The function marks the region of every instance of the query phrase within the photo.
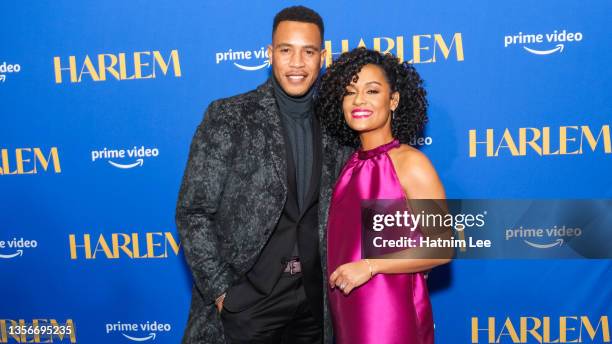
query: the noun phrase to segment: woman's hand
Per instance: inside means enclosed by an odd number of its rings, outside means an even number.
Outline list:
[[[372,278],[374,274],[370,262],[366,260],[361,260],[359,261],[353,262],[341,265],[330,275],[329,282],[331,288],[338,287],[347,296],[353,289],[362,285]]]

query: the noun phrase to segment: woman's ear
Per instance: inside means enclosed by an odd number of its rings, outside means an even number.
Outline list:
[[[399,92],[397,91],[391,95],[391,105],[390,107],[391,111],[395,111],[399,104],[400,96]]]

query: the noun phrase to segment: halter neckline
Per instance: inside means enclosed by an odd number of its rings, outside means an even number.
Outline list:
[[[400,144],[399,140],[396,139],[392,140],[392,141],[374,148],[367,150],[359,149],[358,154],[360,159],[362,160],[366,160],[386,152],[390,150],[399,146]]]

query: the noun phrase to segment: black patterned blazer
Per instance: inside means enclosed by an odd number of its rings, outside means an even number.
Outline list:
[[[187,263],[191,269],[193,280],[192,299],[187,326],[182,343],[225,343],[222,324],[214,303],[215,299],[245,274],[254,264],[276,225],[287,198],[287,162],[280,115],[273,93],[273,87],[270,79],[255,90],[211,103],[195,133],[190,148],[189,157],[180,189],[176,211],[176,222]],[[323,272],[326,276],[326,228],[328,211],[333,185],[352,149],[341,146],[322,129],[322,166],[319,196],[319,248]],[[324,292],[325,343],[331,343],[332,328],[327,302],[327,296]],[[324,275],[322,288],[326,291],[326,279]]]

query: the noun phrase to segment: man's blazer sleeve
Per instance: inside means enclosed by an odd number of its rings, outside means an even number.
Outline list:
[[[179,193],[176,211],[176,222],[186,259],[192,273],[194,281],[207,304],[211,303],[228,289],[233,279],[234,272],[219,254],[218,245],[220,230],[216,216],[225,184],[231,168],[235,147],[233,142],[235,126],[230,123],[228,116],[221,108],[219,102],[212,102],[208,108],[203,120],[195,132],[190,148],[189,156]]]

